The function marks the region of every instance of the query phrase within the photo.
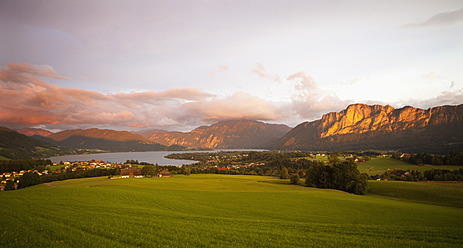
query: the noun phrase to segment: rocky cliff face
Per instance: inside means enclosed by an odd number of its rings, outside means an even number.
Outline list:
[[[208,148],[212,149],[217,148],[269,148],[274,144],[290,130],[289,126],[283,125],[268,124],[256,121],[240,120],[227,121],[219,122],[210,126],[199,127],[187,133],[177,132],[156,132],[151,135],[150,140],[167,146],[174,145],[178,145],[187,147],[204,148]]]
[[[390,106],[355,104],[338,113],[330,113],[323,116],[320,120],[303,123],[299,125],[282,138],[279,148],[320,150],[331,149],[337,150],[344,149],[357,149],[394,148],[419,149],[426,146],[428,150],[451,149],[452,143],[456,149],[463,143],[463,133],[462,129],[463,121],[463,105],[435,107],[426,110],[409,107],[395,109]]]

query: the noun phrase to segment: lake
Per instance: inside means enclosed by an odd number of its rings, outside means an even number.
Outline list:
[[[75,155],[69,155],[52,157],[48,158],[55,163],[70,161],[68,162],[80,161],[99,160],[107,162],[118,163],[124,163],[128,160],[137,160],[140,162],[146,162],[154,164],[163,165],[172,165],[181,166],[185,164],[191,164],[196,163],[196,161],[188,160],[178,160],[168,159],[164,156],[175,153],[182,153],[205,152],[234,151],[266,151],[261,149],[222,149],[224,150],[200,151],[163,151],[141,152],[130,152],[108,153],[85,154]]]

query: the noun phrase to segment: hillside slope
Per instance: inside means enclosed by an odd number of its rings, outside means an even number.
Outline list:
[[[46,157],[55,156],[59,154],[70,153],[71,151],[66,148],[56,147],[49,143],[34,139],[7,128],[3,127],[0,127],[0,156],[5,158],[12,159],[21,159],[42,158]]]
[[[36,128],[23,128],[15,130],[16,131],[19,133],[23,134],[27,136],[33,136],[37,135],[45,137],[51,134],[53,134],[53,132],[48,131],[48,130]]]
[[[46,137],[41,138],[36,136],[35,137],[48,142],[58,145],[72,148],[89,149],[97,149],[115,152],[140,151],[153,151],[174,149],[177,150],[181,150],[181,147],[168,147],[151,141],[139,135],[126,131],[118,131],[106,129],[99,129],[93,128],[91,129],[84,129],[68,130],[52,134]]]
[[[150,135],[150,140],[165,145],[179,145],[187,147],[204,148],[269,148],[274,144],[288,132],[290,129],[287,125],[267,124],[262,122],[245,120],[230,120],[216,123],[210,126],[203,126],[186,133],[180,132],[155,132]]]
[[[453,106],[444,106],[432,108],[426,110],[410,107],[395,109],[390,106],[355,104],[338,113],[328,113],[319,120],[300,124],[293,129],[284,136],[277,147],[281,149],[298,149],[323,151],[379,149],[380,150],[399,150],[409,152],[420,152],[445,153],[451,150],[459,151],[463,150],[463,105]]]

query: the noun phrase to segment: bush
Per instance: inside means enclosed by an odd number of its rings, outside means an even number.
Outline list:
[[[298,184],[299,180],[300,179],[298,174],[294,174],[290,176],[290,183],[293,184]]]
[[[7,180],[6,184],[4,188],[4,191],[15,190],[15,184],[13,180]]]
[[[288,179],[289,177],[288,169],[285,167],[281,170],[280,178],[283,179]]]
[[[143,167],[141,171],[141,174],[145,176],[155,176],[157,175],[156,168],[154,165],[147,165]]]

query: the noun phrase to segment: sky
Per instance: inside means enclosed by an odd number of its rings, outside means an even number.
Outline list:
[[[199,126],[230,119],[246,119],[295,126],[301,122],[319,119],[328,112],[339,111],[354,103],[390,105],[396,108],[411,106],[426,109],[434,106],[463,104],[463,4],[462,0],[338,1],[233,0],[161,1],[126,1],[0,0],[0,125],[12,128],[34,127],[55,131],[80,128],[108,128],[118,130],[164,129],[174,131],[189,131]]]

